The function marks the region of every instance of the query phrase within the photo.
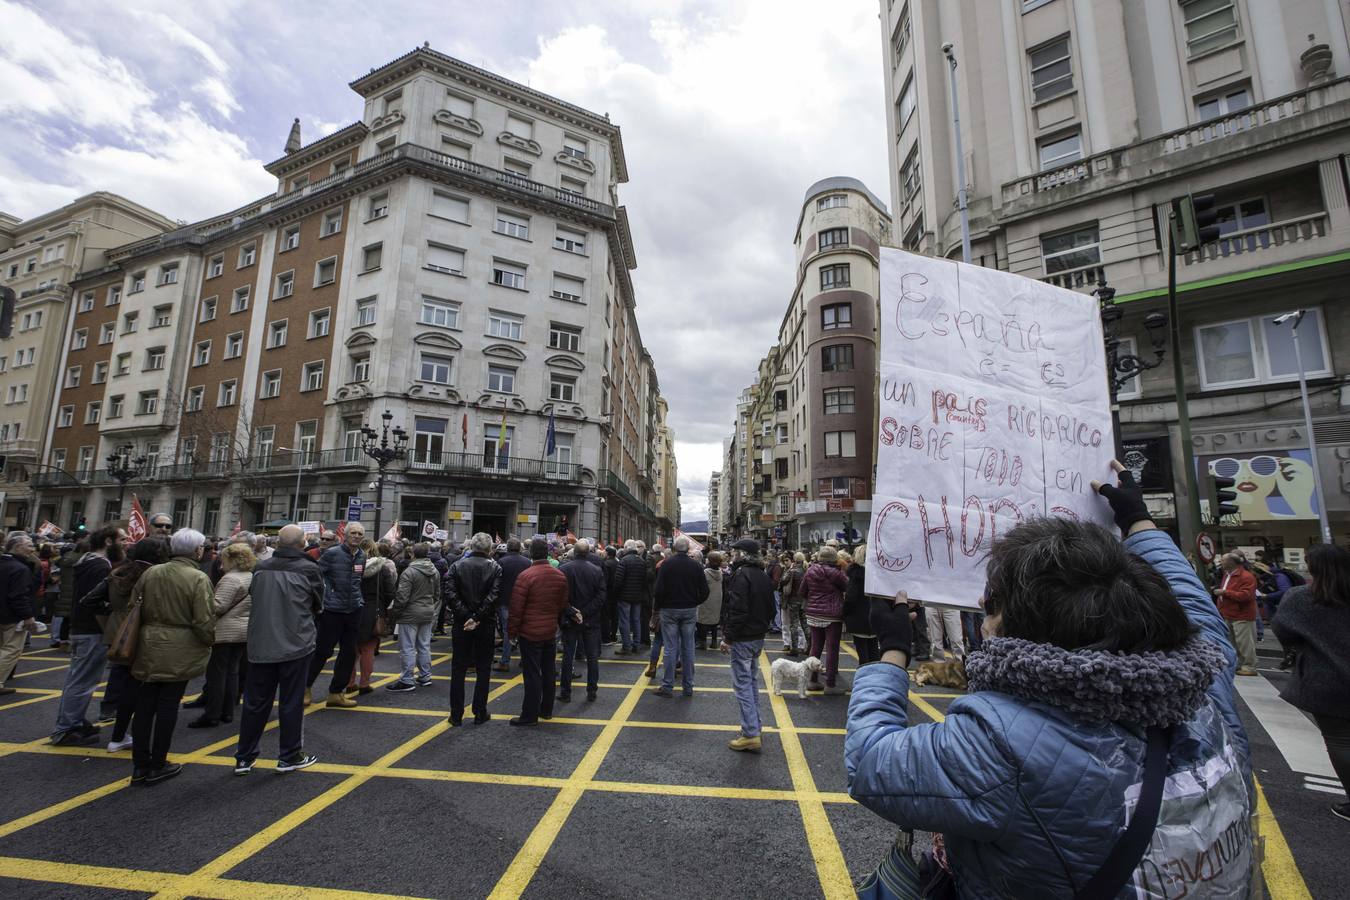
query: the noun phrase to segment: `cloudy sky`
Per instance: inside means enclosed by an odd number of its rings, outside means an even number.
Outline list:
[[[0,148],[0,209],[22,217],[36,215],[92,190],[112,190],[174,218],[192,220],[219,213],[275,189],[261,164],[280,155],[292,117],[300,116],[306,142],[360,117],[360,100],[347,82],[427,41],[432,47],[611,117],[622,127],[631,181],[620,190],[634,230],[639,324],[654,358],[676,431],[685,519],[704,516],[708,475],[719,466],[722,438],[730,433],[735,399],[773,339],[793,285],[792,235],[805,188],[832,174],[860,177],[878,196],[888,196],[878,0],[609,0],[563,4],[509,0],[481,3],[435,0],[385,3],[126,0],[114,4],[50,0],[27,3],[0,0],[0,115],[8,127]]]

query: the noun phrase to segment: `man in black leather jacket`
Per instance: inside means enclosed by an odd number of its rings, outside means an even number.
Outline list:
[[[570,701],[573,664],[579,643],[587,660],[587,701],[595,701],[598,689],[601,624],[607,597],[605,574],[597,557],[591,553],[589,540],[581,539],[573,547],[573,557],[562,564],[559,569],[567,576],[571,609],[562,617],[563,655],[558,701],[566,702]]]
[[[472,663],[477,674],[472,705],[476,725],[491,720],[487,709],[494,645],[497,595],[501,576],[501,567],[489,556],[494,546],[492,537],[484,532],[471,537],[469,551],[451,566],[449,571],[448,604],[452,611],[452,637],[451,710],[449,720],[452,726],[461,725],[464,709],[464,682],[468,667]]]

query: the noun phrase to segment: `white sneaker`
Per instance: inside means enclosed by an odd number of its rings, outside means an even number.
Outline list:
[[[133,745],[133,739],[129,736],[120,741],[110,741],[107,747],[107,752],[118,752],[126,749],[130,749]]]

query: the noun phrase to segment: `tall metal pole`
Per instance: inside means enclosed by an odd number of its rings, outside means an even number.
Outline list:
[[[384,465],[380,463],[377,481],[377,489],[375,511],[375,528],[374,533],[376,541],[382,540],[383,531],[381,531],[382,505],[382,501],[384,481]]]
[[[953,122],[954,128],[959,186],[957,195],[962,239],[962,261],[968,264],[971,262],[971,246],[968,209],[967,184],[964,162],[963,142],[960,126],[959,108],[956,69],[958,65],[953,53],[953,44],[945,43],[942,49],[949,62]]]
[[[1172,234],[1172,219],[1175,214],[1169,211],[1167,226],[1164,230],[1167,235],[1168,288],[1168,313],[1171,325],[1172,357],[1177,404],[1179,437],[1181,442],[1185,485],[1188,496],[1189,528],[1182,529],[1180,512],[1178,508],[1178,527],[1183,549],[1195,546],[1195,539],[1202,526],[1199,493],[1191,433],[1185,377],[1181,351],[1181,327],[1176,295],[1176,257]]]
[[[297,477],[293,502],[293,522],[299,522],[298,516],[301,482],[303,474],[303,460],[297,460]]]
[[[1318,508],[1319,521],[1323,543],[1332,544],[1332,539],[1326,507],[1326,496],[1323,489],[1317,446],[1314,430],[1304,368],[1298,336],[1298,325],[1305,314],[1305,310],[1299,310],[1293,319],[1292,331],[1299,377],[1299,382],[1306,432],[1308,437]]]

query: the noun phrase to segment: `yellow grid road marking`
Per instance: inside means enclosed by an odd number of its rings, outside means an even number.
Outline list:
[[[786,703],[783,697],[770,692],[769,697],[775,720],[780,728],[781,740],[811,853],[815,864],[825,898],[854,898],[856,894],[841,849],[823,805],[819,798],[816,786]],[[771,683],[771,670],[767,655],[761,654],[759,660],[761,675],[765,681]]]

